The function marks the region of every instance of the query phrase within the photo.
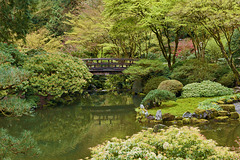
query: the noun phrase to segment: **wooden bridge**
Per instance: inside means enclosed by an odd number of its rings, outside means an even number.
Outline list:
[[[87,59],[82,59],[86,64],[89,69],[89,71],[95,75],[102,75],[117,74],[121,74],[123,70],[127,68],[133,64],[134,64],[135,61],[137,61],[137,59],[133,59],[117,58],[91,58]]]

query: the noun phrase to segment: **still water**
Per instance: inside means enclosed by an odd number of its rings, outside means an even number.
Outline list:
[[[136,96],[121,94],[107,93],[109,94],[96,95],[92,95],[88,97],[81,98],[74,104],[67,106],[63,106],[38,110],[33,117],[26,116],[18,118],[14,118],[0,117],[0,128],[8,129],[10,134],[17,137],[23,130],[31,131],[33,137],[37,142],[42,152],[38,157],[34,157],[34,159],[45,160],[76,160],[90,155],[89,147],[93,147],[104,142],[104,141],[109,140],[113,137],[124,138],[138,132],[145,128],[135,121],[135,115],[134,108],[140,106],[141,98]],[[234,145],[234,141],[240,134],[240,127],[239,123],[231,124],[218,124],[202,126],[200,128],[202,133],[208,138],[214,139],[221,145],[226,146],[230,146]],[[33,159],[33,157],[24,157],[20,159]]]

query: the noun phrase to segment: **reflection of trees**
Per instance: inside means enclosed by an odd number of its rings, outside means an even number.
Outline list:
[[[232,146],[236,146],[236,143],[234,142],[240,134],[240,124],[238,123],[233,124],[229,123],[224,124],[212,123],[207,125],[201,126],[199,127],[201,131],[201,132],[207,139],[211,139],[215,140],[218,144],[218,145],[231,147]]]

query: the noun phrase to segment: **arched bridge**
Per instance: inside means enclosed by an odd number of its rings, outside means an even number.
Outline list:
[[[134,64],[135,61],[137,61],[137,59],[118,58],[89,58],[87,59],[82,59],[86,64],[89,69],[89,71],[95,75],[100,75],[117,74],[121,74],[123,70],[127,68],[133,64]]]

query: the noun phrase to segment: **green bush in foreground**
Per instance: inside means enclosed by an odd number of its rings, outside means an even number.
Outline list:
[[[52,99],[58,102],[62,102],[64,96],[71,98],[69,96],[77,94],[81,94],[87,86],[88,83],[91,79],[92,75],[89,71],[87,67],[82,60],[71,56],[66,54],[57,53],[55,54],[41,54],[31,57],[24,63],[23,68],[31,72],[33,75],[29,78],[29,82],[26,86],[22,86],[22,88],[27,88],[28,92],[30,92],[40,96],[40,98],[45,97],[48,101]]]
[[[222,86],[220,83],[208,81],[204,81],[200,83],[192,83],[187,85],[183,87],[182,97],[184,98],[191,97],[207,97],[220,96],[233,94],[233,89]]]
[[[6,116],[18,116],[27,115],[31,114],[31,109],[34,105],[34,104],[27,102],[26,99],[22,99],[16,96],[6,96],[4,99],[0,100],[0,113],[1,113]]]
[[[37,145],[36,141],[32,138],[31,133],[32,132],[26,131],[22,132],[21,136],[20,138],[16,138],[8,134],[7,130],[4,129],[0,129],[0,159],[4,159],[8,160],[13,159],[20,159],[19,155],[20,156],[28,155],[29,156],[35,156],[40,153],[40,149],[37,146]]]
[[[166,80],[164,81],[163,81],[159,84],[158,89],[163,90],[167,90],[175,94],[178,94],[180,91],[181,93],[181,91],[183,87],[183,85],[180,81],[176,80]]]
[[[176,95],[171,92],[166,90],[162,90],[156,89],[151,91],[145,96],[145,97],[142,101],[141,103],[146,106],[147,109],[152,108],[156,105],[153,104],[156,104],[161,105],[161,103],[169,100],[174,100],[175,102],[176,98]]]
[[[152,90],[157,89],[159,85],[162,81],[168,80],[169,79],[163,76],[158,76],[160,77],[154,77],[148,80],[144,87],[144,91],[143,91],[146,95],[148,93]]]
[[[171,160],[179,159],[177,160],[192,159],[205,159],[209,160],[228,159],[230,160],[239,159],[239,155],[235,152],[231,152],[227,147],[223,147],[217,146],[216,142],[212,140],[208,140],[201,134],[197,128],[190,127],[186,127],[178,128],[170,127],[166,130],[163,130],[158,133],[153,133],[152,129],[145,131],[140,132],[127,139],[120,139],[114,138],[110,141],[98,146],[91,148],[92,156],[91,156],[93,160],[112,159],[145,159],[152,160],[161,159],[166,160],[173,159]]]

